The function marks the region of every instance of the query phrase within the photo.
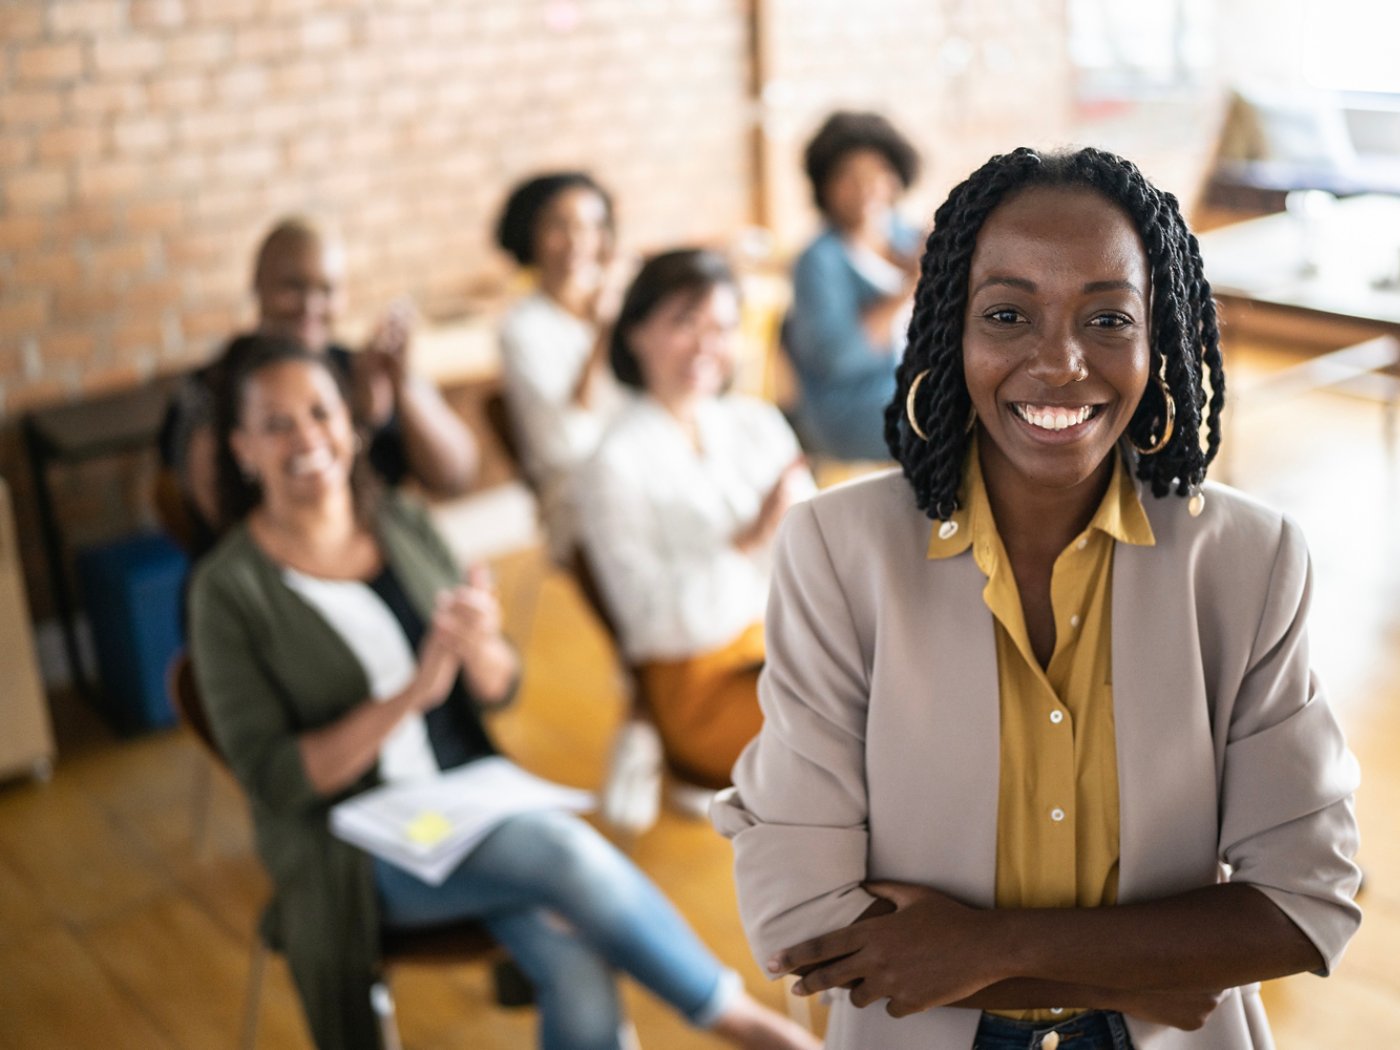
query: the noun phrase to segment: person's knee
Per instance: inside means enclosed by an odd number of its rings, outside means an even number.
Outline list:
[[[533,861],[555,887],[561,897],[586,897],[592,900],[603,899],[622,890],[619,884],[625,879],[627,862],[606,839],[585,822],[563,814],[544,814],[532,826],[530,847]]]

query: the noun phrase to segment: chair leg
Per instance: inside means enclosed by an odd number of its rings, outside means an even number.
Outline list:
[[[244,1013],[240,1043],[241,1050],[252,1050],[256,1045],[264,971],[268,950],[259,933],[255,930],[245,1001]]]
[[[385,980],[381,979],[371,987],[370,994],[372,1007],[379,1023],[381,1035],[381,1044],[384,1050],[403,1050],[401,1037],[397,1025],[395,1004],[389,988]]]
[[[191,793],[191,832],[192,852],[197,857],[203,855],[208,843],[208,829],[212,800],[213,765],[206,755],[200,754],[197,759],[199,765],[194,774],[194,783]]]

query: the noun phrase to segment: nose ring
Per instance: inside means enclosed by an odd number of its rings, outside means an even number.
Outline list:
[[[1073,382],[1082,382],[1088,378],[1088,368],[1082,364],[1078,366],[1073,379]]]

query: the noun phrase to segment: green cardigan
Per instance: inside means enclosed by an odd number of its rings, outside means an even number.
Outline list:
[[[376,768],[333,799],[319,795],[306,778],[296,742],[300,734],[334,721],[370,695],[363,669],[341,637],[314,609],[284,583],[280,570],[253,542],[244,523],[239,525],[200,563],[191,586],[191,651],[196,679],[218,746],[249,798],[258,850],[274,884],[274,897],[263,923],[266,934],[287,956],[317,1047],[378,1049],[381,1039],[368,996],[379,964],[379,917],[369,857],[330,834],[327,813],[334,803],[378,783]],[[424,620],[430,620],[436,591],[461,579],[454,560],[420,508],[387,494],[376,519],[385,559]]]

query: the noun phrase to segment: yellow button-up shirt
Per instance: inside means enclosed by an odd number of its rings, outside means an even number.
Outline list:
[[[1111,650],[1111,583],[1115,541],[1150,546],[1155,540],[1134,484],[1120,457],[1115,457],[1114,474],[1090,524],[1058,555],[1052,571],[1051,596],[1056,632],[1055,648],[1048,665],[1042,669],[1032,650],[1013,569],[994,522],[975,445],[969,453],[956,534],[943,540],[935,527],[928,548],[929,559],[953,557],[970,549],[987,582],[982,596],[995,621],[1001,723],[999,803],[995,900],[998,908],[1093,907],[1115,904],[1119,861],[1119,815]],[[1034,1021],[1064,1019],[1070,1011],[1009,1011],[1006,1015]]]

